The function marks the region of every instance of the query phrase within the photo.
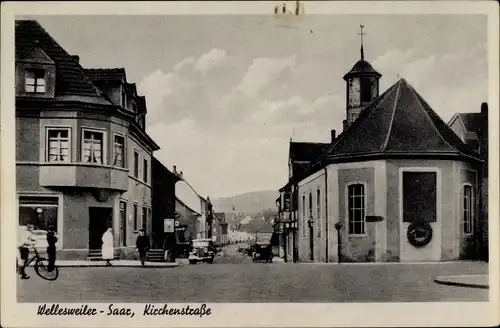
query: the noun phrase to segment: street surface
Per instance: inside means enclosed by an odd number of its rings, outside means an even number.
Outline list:
[[[27,280],[18,280],[18,302],[198,302],[212,303],[235,302],[382,302],[397,301],[401,302],[444,301],[488,301],[488,290],[471,288],[439,285],[432,281],[440,275],[485,274],[488,270],[487,264],[478,262],[422,264],[331,264],[253,263],[250,258],[237,252],[236,245],[226,246],[213,264],[184,265],[176,268],[62,268],[58,280],[53,282],[45,281],[35,275],[32,268],[28,269],[31,279]]]

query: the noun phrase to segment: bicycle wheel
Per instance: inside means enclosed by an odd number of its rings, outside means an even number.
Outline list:
[[[35,271],[39,277],[40,276],[43,279],[51,281],[58,279],[59,269],[57,266],[54,266],[53,270],[49,272],[48,269],[49,263],[47,259],[43,258],[39,258],[36,262],[34,267]]]

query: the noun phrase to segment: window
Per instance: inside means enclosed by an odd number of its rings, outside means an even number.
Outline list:
[[[47,131],[48,151],[48,162],[66,162],[70,161],[69,146],[69,129],[50,129]]]
[[[136,204],[134,204],[134,211],[133,216],[134,214],[133,221],[133,225],[134,231],[137,231],[138,229],[138,205]]]
[[[141,228],[145,230],[146,230],[147,226],[147,222],[148,208],[147,208],[143,206],[142,209],[142,217]]]
[[[25,86],[25,90],[27,93],[31,93],[42,94],[46,92],[45,77],[45,71],[42,69],[34,69],[30,70],[27,70],[26,73]]]
[[[103,152],[104,148],[103,144],[104,140],[104,133],[102,132],[83,130],[83,162],[88,163],[96,163],[103,164]]]
[[[364,102],[370,102],[372,99],[372,80],[368,78],[361,78],[361,101]]]
[[[313,194],[309,193],[309,218],[311,218],[313,213],[312,208],[312,195]]]
[[[57,237],[58,227],[58,197],[42,196],[19,196],[19,226],[33,225],[33,233],[37,241],[36,242],[35,247],[45,249],[46,247],[46,236],[49,226],[53,228]],[[56,246],[61,245],[60,239],[56,244]]]
[[[320,237],[321,233],[321,194],[319,188],[317,191],[317,205],[316,203],[317,209],[317,228],[317,236]]]
[[[115,135],[114,138],[114,159],[113,164],[114,166],[123,167],[125,166],[124,159],[124,147],[125,141],[124,137],[119,135]]]
[[[306,224],[307,220],[306,215],[306,203],[305,194],[302,198],[302,209],[303,223],[304,221],[303,228],[303,235],[307,234],[306,233]]]
[[[137,178],[138,178],[139,172],[139,155],[137,151],[135,149],[134,151],[134,177]]]
[[[349,223],[348,230],[350,235],[365,235],[365,188],[363,184],[354,184],[348,186],[348,215]]]
[[[471,185],[464,185],[463,188],[463,234],[471,234],[473,231],[473,214],[474,216],[473,206],[474,202],[473,189]]]
[[[122,246],[126,246],[127,242],[126,238],[127,234],[126,235],[127,227],[127,203],[124,201],[120,201],[120,209],[119,207],[120,213],[120,235],[119,233],[120,238],[120,242]]]
[[[148,181],[148,161],[145,157],[143,160],[143,180],[146,184]]]

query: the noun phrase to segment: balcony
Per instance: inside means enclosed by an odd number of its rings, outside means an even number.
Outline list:
[[[102,165],[98,165],[86,163],[42,163],[40,166],[40,185],[47,187],[72,187],[95,188],[100,188],[121,191],[127,191],[129,183],[128,178],[128,169]]]

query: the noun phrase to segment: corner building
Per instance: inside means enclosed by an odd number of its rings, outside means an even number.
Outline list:
[[[109,227],[114,228],[115,258],[130,258],[135,251],[135,239],[139,229],[144,228],[151,235],[152,204],[151,199],[151,167],[152,153],[160,148],[148,135],[145,130],[147,109],[145,98],[138,95],[135,84],[127,83],[124,69],[85,69],[80,66],[78,56],[69,55],[36,21],[16,21],[15,32],[16,84],[16,180],[19,209],[19,225],[33,224],[38,232],[44,233],[50,225],[55,227],[59,240],[57,246],[59,259],[82,259],[100,256],[102,234]]]

